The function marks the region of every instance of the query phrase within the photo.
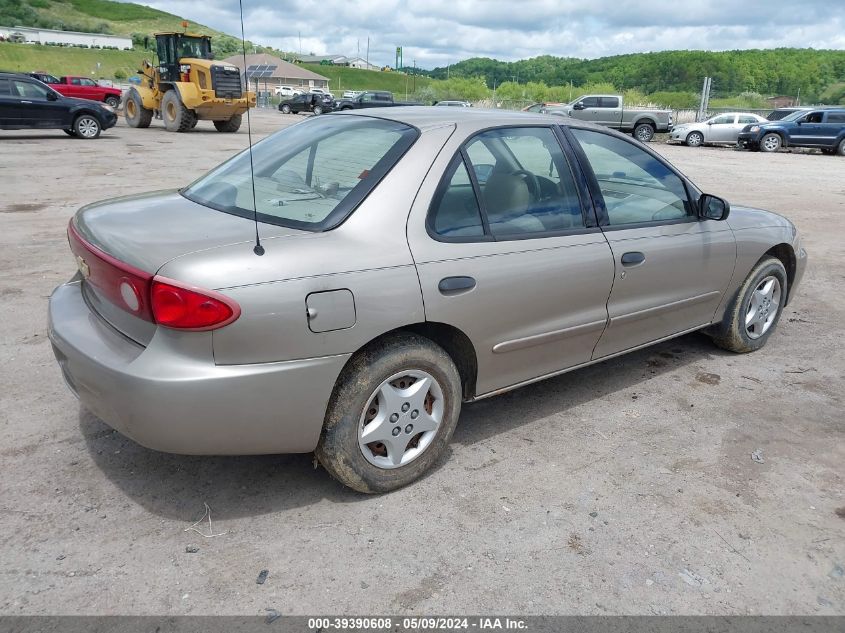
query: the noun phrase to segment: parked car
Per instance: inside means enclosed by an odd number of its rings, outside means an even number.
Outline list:
[[[316,87],[313,87],[308,90],[312,93],[332,96],[330,91],[327,89],[320,88]]]
[[[806,111],[812,108],[809,107],[798,106],[793,107],[788,107],[778,108],[769,113],[766,118],[770,121],[775,121],[783,119],[787,116],[799,111]]]
[[[472,107],[471,103],[466,101],[448,100],[438,101],[433,104],[434,106],[453,107]]]
[[[354,99],[365,92],[363,91],[351,90],[347,90],[342,93],[341,99]]]
[[[64,96],[42,82],[23,74],[0,72],[0,129],[10,130],[21,129],[61,129],[71,136],[87,139],[97,138],[103,130],[113,127],[118,119],[112,106],[87,100]]]
[[[550,106],[543,108],[542,112],[561,115],[595,123],[625,132],[631,133],[634,137],[643,142],[651,141],[655,133],[670,131],[673,123],[673,115],[671,110],[667,110],[625,107],[623,95],[588,95],[583,96],[569,104],[562,106]]]
[[[422,105],[416,103],[395,101],[392,93],[385,91],[369,91],[361,94],[357,97],[353,99],[342,99],[337,104],[337,109],[342,110],[363,109],[377,107],[388,107],[414,105]]]
[[[681,143],[691,147],[696,147],[708,144],[728,144],[735,145],[740,132],[749,124],[762,123],[768,121],[764,117],[749,113],[735,112],[720,114],[702,122],[676,125],[672,128],[668,142],[673,143]]]
[[[819,148],[823,153],[845,155],[845,108],[823,108],[796,112],[778,121],[749,125],[745,127],[738,137],[738,145],[743,148],[768,152],[775,152],[784,147],[796,147]]]
[[[120,198],[83,207],[70,221],[67,234],[80,271],[49,298],[48,333],[64,378],[85,407],[120,432],[157,451],[197,454],[258,454],[312,451],[331,474],[357,491],[384,492],[409,483],[424,474],[445,452],[463,405],[692,331],[705,330],[721,348],[745,353],[764,347],[801,280],[808,257],[792,222],[770,212],[734,206],[714,195],[705,194],[656,152],[617,132],[584,122],[523,113],[454,108],[396,108],[386,111],[316,117],[281,130],[181,190]],[[483,186],[471,173],[487,172]]]
[[[103,86],[88,77],[70,76],[56,77],[46,72],[32,72],[30,76],[49,85],[57,92],[66,96],[91,100],[105,103],[117,110],[121,102],[122,91],[116,88]]]
[[[303,93],[281,102],[278,107],[279,111],[285,114],[293,113],[297,114],[310,112],[316,115],[324,113],[331,112],[335,107],[334,99],[329,95],[314,93]]]
[[[274,89],[274,93],[276,96],[287,97],[292,97],[303,93],[303,91],[299,89],[288,86],[283,85],[281,86],[276,86]]]

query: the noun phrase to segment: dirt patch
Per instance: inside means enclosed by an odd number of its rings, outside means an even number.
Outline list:
[[[721,377],[719,374],[704,372],[698,372],[695,379],[699,382],[710,385],[717,385],[721,382]]]
[[[0,209],[0,213],[32,213],[45,208],[46,205],[34,203],[17,203],[6,205]]]

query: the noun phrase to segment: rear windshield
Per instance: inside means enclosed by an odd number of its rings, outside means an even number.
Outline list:
[[[251,176],[249,151],[245,151],[206,175],[181,192],[188,199],[223,212],[249,218],[253,218],[253,190],[258,220],[267,223],[314,231],[328,230],[341,223],[380,181],[418,137],[417,130],[401,123],[362,116],[322,115],[292,126],[274,134],[253,146],[254,180]]]

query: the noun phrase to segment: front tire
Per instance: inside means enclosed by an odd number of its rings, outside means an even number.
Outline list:
[[[350,488],[365,493],[383,493],[403,487],[422,476],[444,453],[458,420],[461,406],[461,381],[454,363],[446,352],[428,339],[412,334],[398,334],[387,338],[357,353],[347,365],[338,380],[327,410],[324,426],[316,451],[317,458],[331,475]]]
[[[221,121],[214,121],[214,125],[217,131],[225,133],[234,133],[238,131],[241,125],[242,115],[233,115],[229,120]]]
[[[323,113],[323,108],[320,106],[315,106],[313,109],[313,114],[315,115],[319,115]]]
[[[787,296],[787,274],[783,264],[778,258],[766,257],[755,266],[741,286],[718,331],[711,333],[711,337],[717,346],[738,353],[746,353],[762,348],[775,329],[781,315]]]
[[[704,142],[704,138],[701,132],[694,131],[688,134],[685,140],[685,144],[690,147],[700,147]]]
[[[173,132],[186,132],[191,129],[195,116],[193,112],[184,106],[176,90],[171,89],[166,92],[162,100],[162,117],[167,130]]]
[[[640,123],[634,128],[633,135],[636,139],[644,143],[649,142],[653,139],[655,132],[655,128],[649,123]]]
[[[153,110],[144,107],[139,93],[133,88],[128,95],[124,107],[124,116],[127,123],[130,127],[137,128],[148,128],[151,122],[153,115]]]
[[[73,132],[75,137],[88,140],[98,138],[102,130],[100,123],[94,115],[86,114],[80,114],[75,120],[73,126]]]
[[[777,152],[782,146],[782,139],[778,134],[770,133],[762,137],[759,144],[761,151],[772,153]]]

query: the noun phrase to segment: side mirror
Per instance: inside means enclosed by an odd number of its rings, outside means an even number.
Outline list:
[[[58,94],[55,92],[51,91],[47,93],[46,97],[48,101],[57,101],[58,99]]]
[[[719,221],[727,219],[730,212],[730,204],[725,200],[717,196],[709,194],[703,194],[699,201],[699,217],[703,219],[707,219]]]
[[[585,105],[581,102],[577,102],[579,103],[574,104],[573,109],[576,110],[581,110],[585,109]]]

